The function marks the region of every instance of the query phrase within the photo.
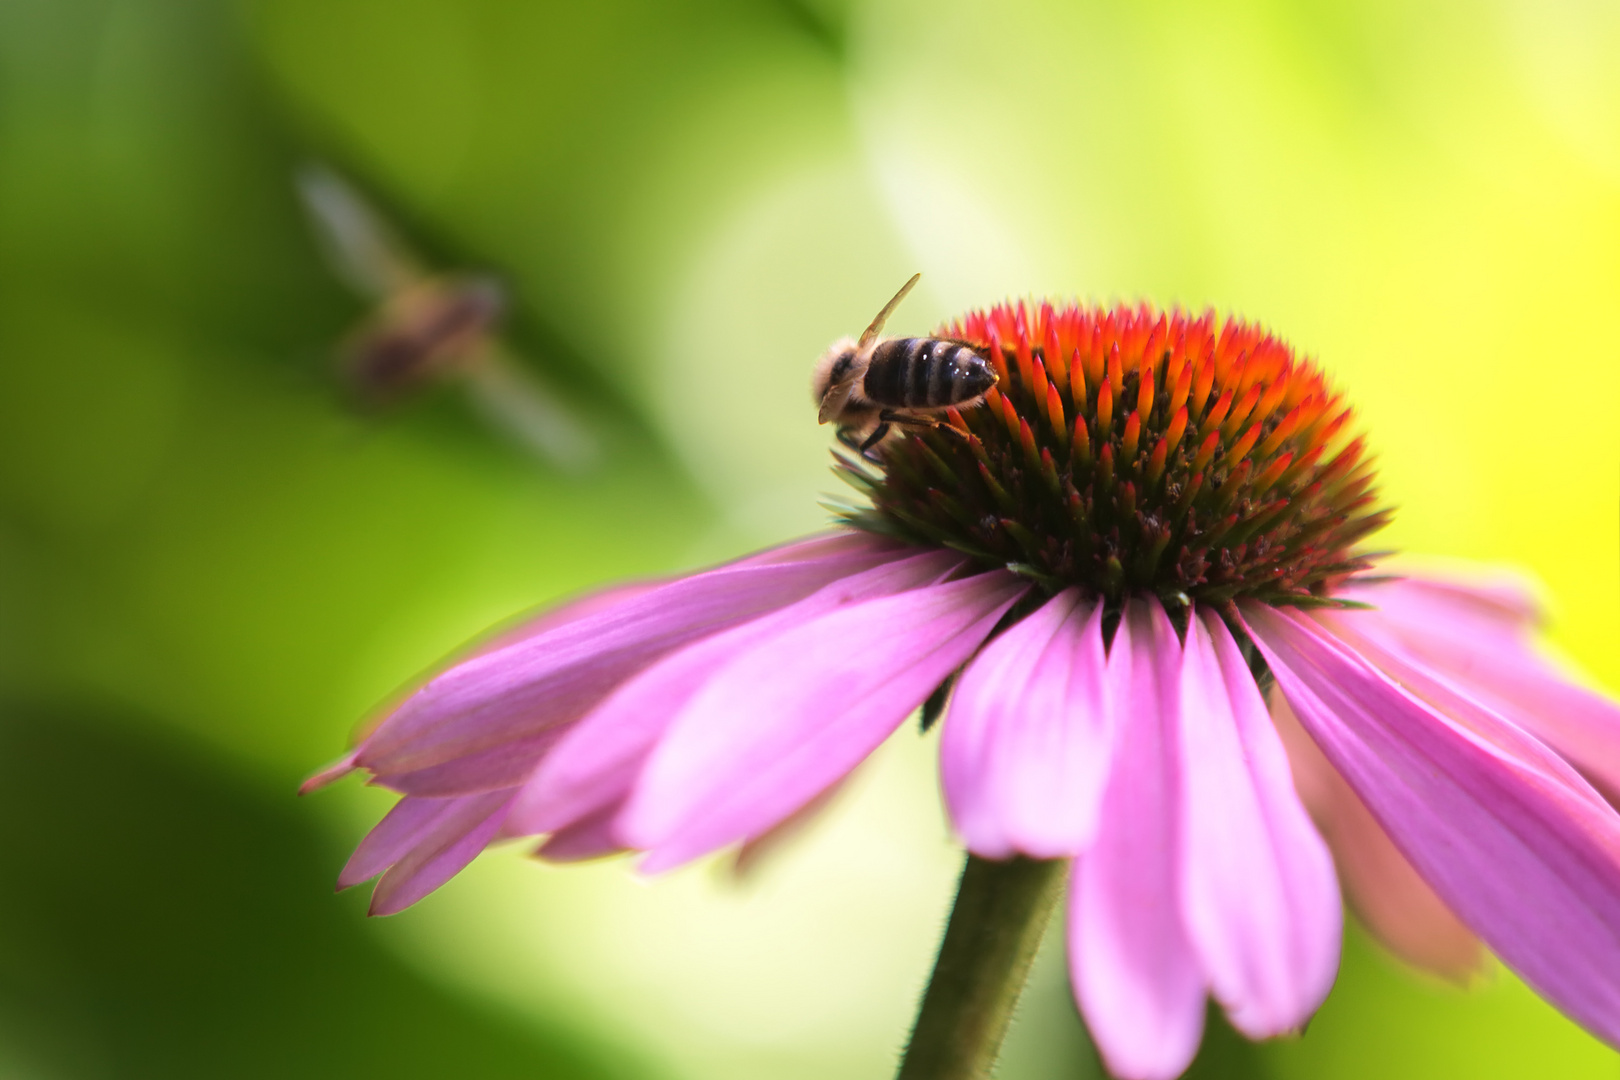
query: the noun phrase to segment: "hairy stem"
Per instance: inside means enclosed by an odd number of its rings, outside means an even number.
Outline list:
[[[1067,861],[1018,858],[997,862],[970,855],[964,868],[949,923],[896,1080],[982,1080],[989,1077],[1051,911],[1061,893]]]

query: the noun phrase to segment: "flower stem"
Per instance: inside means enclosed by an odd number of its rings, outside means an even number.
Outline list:
[[[982,1080],[989,1077],[1050,913],[1061,892],[1067,861],[1022,858],[996,861],[968,855],[949,923],[896,1080]]]

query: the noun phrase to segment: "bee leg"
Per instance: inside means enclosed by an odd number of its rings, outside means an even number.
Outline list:
[[[888,433],[891,425],[886,421],[881,421],[859,446],[859,450],[862,455],[870,457],[866,452],[881,441]]]
[[[939,421],[931,417],[904,413],[899,413],[892,410],[883,410],[878,417],[881,422],[887,424],[896,424],[927,428],[934,428],[939,426]]]

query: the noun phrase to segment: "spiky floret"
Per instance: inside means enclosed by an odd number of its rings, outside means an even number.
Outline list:
[[[939,429],[910,430],[880,444],[877,467],[836,452],[838,472],[869,496],[871,505],[842,512],[849,525],[918,543],[951,547],[988,566],[1008,566],[1054,591],[1074,584],[1116,603],[1129,595],[1155,594],[1172,607],[1192,601],[1220,606],[1245,597],[1276,605],[1330,604],[1332,583],[1367,567],[1353,547],[1389,519],[1377,501],[1363,439],[1346,436],[1350,410],[1313,365],[1255,324],[1124,306],[1109,309],[1019,302],[969,314],[943,327],[939,335],[971,344],[994,365],[1001,379],[980,407],[949,412]]]

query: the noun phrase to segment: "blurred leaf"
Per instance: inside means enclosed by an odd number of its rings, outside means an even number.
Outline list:
[[[284,793],[221,768],[168,738],[132,738],[128,719],[110,725],[92,710],[10,706],[0,725],[0,858],[7,867],[0,895],[0,1072],[45,1080],[150,1077],[512,1077],[587,1080],[654,1075],[617,1052],[558,1028],[517,1025],[424,979],[377,943],[364,922],[364,897],[331,895],[334,856]]]

